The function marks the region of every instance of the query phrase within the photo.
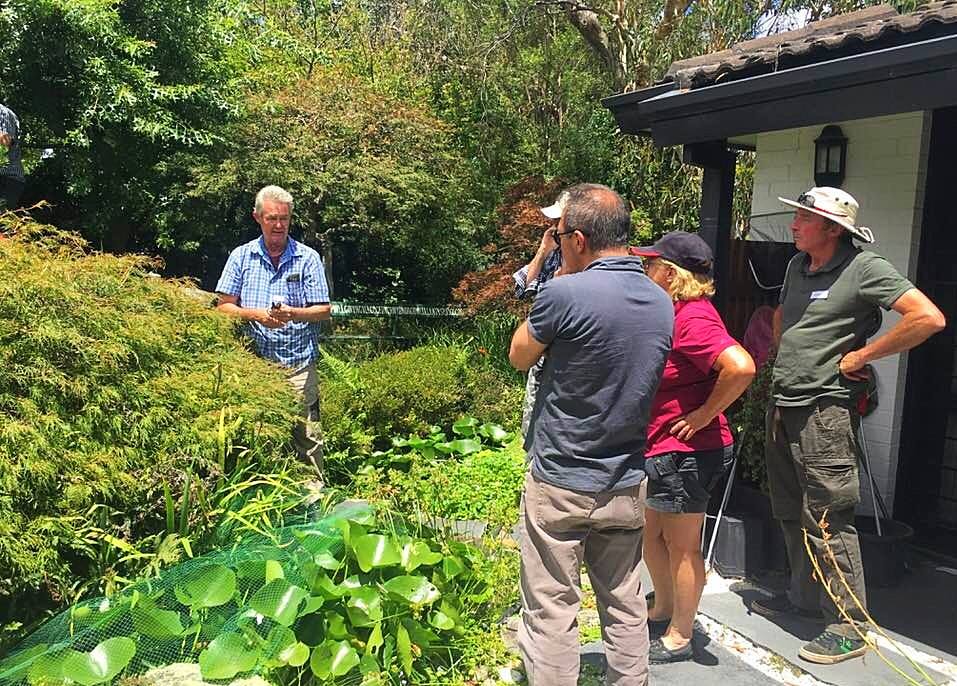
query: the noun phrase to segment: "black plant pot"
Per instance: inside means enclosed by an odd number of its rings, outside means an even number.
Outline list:
[[[906,550],[908,541],[913,537],[914,531],[909,525],[895,520],[881,519],[882,536],[877,535],[875,519],[870,516],[861,516],[854,518],[859,537],[863,561],[865,580],[868,587],[893,587],[898,586],[907,570]]]
[[[756,517],[727,514],[723,516],[715,543],[712,563],[722,577],[753,577],[763,569],[765,564],[764,534],[764,521]],[[706,528],[706,534],[709,542],[715,521],[709,519]]]
[[[783,534],[777,522],[773,517],[769,497],[759,489],[739,481],[735,483],[725,516],[715,546],[714,565],[723,576],[759,577],[768,572],[786,572],[788,568]],[[718,508],[713,497],[714,511]]]

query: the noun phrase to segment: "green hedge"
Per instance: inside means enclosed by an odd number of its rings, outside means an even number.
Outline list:
[[[515,431],[521,418],[523,388],[488,364],[480,353],[456,345],[442,346],[425,345],[405,351],[384,354],[372,360],[350,364],[324,353],[321,410],[326,447],[329,452],[344,452],[360,455],[388,447],[390,437],[424,432],[432,425],[448,426],[465,413],[495,423]]]
[[[237,469],[237,463],[271,465],[290,452],[290,429],[297,406],[281,371],[244,349],[235,336],[235,324],[187,294],[187,283],[168,282],[149,273],[156,265],[142,256],[112,256],[93,253],[75,236],[7,216],[0,233],[0,608],[0,625],[30,603],[40,610],[56,601],[72,599],[72,587],[98,573],[97,544],[83,535],[105,511],[118,536],[129,542],[163,529],[163,485],[168,483],[178,503],[186,469],[203,480]]]

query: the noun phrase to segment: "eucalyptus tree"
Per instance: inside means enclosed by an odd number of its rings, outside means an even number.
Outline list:
[[[20,116],[28,151],[28,197],[54,201],[54,218],[75,224],[100,245],[117,250],[154,247],[156,216],[170,200],[166,192],[167,159],[178,151],[208,148],[220,138],[220,127],[241,111],[240,84],[248,57],[236,39],[238,26],[245,20],[238,0],[7,0],[0,15],[0,80],[2,95]],[[39,161],[41,148],[52,148],[53,156]]]

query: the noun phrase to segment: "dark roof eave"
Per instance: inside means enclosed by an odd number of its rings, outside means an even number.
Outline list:
[[[655,124],[685,117],[697,117],[724,110],[797,97],[869,83],[891,82],[895,79],[957,67],[957,35],[951,35],[751,77],[691,90],[678,90],[673,82],[607,98],[601,102],[612,111],[623,133],[655,133]],[[758,124],[739,117],[727,119],[730,126],[727,131],[711,131],[710,136],[723,137],[793,127],[793,116],[789,116],[789,125],[776,126],[773,118],[765,118]],[[688,140],[675,140],[672,134],[663,142],[655,135],[657,144],[671,145],[695,141],[694,135],[689,135]]]
[[[609,96],[601,100],[601,104],[611,112],[615,118],[621,132],[627,134],[650,134],[650,120],[643,116],[641,107],[642,103],[664,94],[674,89],[676,85],[673,81],[638,90]]]
[[[735,105],[743,105],[753,100],[768,100],[783,91],[789,96],[874,80],[886,80],[912,74],[936,70],[957,65],[957,34],[911,44],[850,56],[813,64],[676,93],[679,97],[663,97],[656,95],[640,104],[641,111],[655,120],[663,118],[671,113],[691,114],[716,109],[733,100]]]

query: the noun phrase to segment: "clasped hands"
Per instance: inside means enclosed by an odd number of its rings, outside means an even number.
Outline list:
[[[260,315],[257,320],[266,327],[272,329],[280,328],[289,322],[295,320],[295,308],[281,303],[278,307],[263,308],[259,311]]]

